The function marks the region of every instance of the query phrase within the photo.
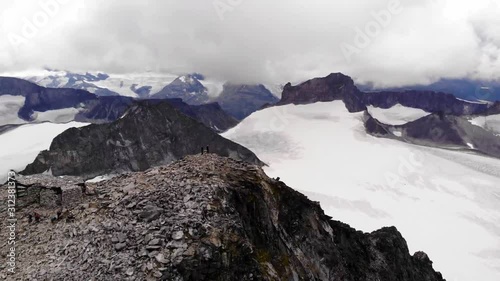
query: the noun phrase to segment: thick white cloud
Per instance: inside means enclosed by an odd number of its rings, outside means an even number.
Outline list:
[[[395,86],[433,81],[441,77],[454,78],[469,77],[483,79],[497,79],[500,68],[500,6],[493,0],[426,0],[422,1],[404,0],[217,0],[154,1],[94,0],[49,0],[17,1],[0,1],[0,37],[0,72],[12,72],[47,66],[54,68],[85,71],[96,70],[118,73],[146,71],[190,72],[196,71],[215,78],[243,82],[270,82],[275,83],[296,82],[338,71],[351,75],[359,82],[373,82],[378,85]]]

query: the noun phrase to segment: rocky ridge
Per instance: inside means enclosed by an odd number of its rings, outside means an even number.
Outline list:
[[[158,102],[144,101],[133,105],[122,118],[112,123],[100,124],[94,124],[79,128],[71,128],[54,138],[49,149],[41,152],[34,161],[26,167],[22,174],[37,174],[49,171],[55,176],[66,175],[79,176],[89,178],[102,175],[127,171],[142,171],[154,166],[168,164],[187,155],[200,153],[201,148],[208,146],[211,152],[256,164],[263,164],[251,151],[242,146],[224,138],[198,121],[186,115],[172,106],[169,102]]]
[[[345,280],[424,281],[445,280],[432,267],[432,263],[424,252],[418,252],[411,256],[405,241],[395,227],[388,227],[369,233],[362,233],[325,215],[319,205],[277,180],[267,177],[258,166],[210,154],[187,157],[167,166],[156,167],[143,172],[123,174],[110,180],[86,186],[87,194],[79,206],[63,212],[72,214],[70,220],[64,216],[52,224],[47,218],[56,211],[34,205],[18,211],[18,273],[8,276],[11,280],[273,280]],[[27,223],[26,215],[35,210],[43,215],[40,223]],[[6,253],[6,242],[1,247],[2,253]],[[5,232],[1,232],[2,241],[6,241]]]
[[[363,92],[356,87],[352,78],[341,73],[333,73],[325,77],[311,79],[293,87],[289,82],[283,89],[282,98],[276,105],[295,104],[305,104],[338,100],[342,100],[350,112],[357,112],[364,111],[368,105],[383,108],[389,108],[397,104],[409,107],[422,109],[428,112],[440,114],[446,114],[458,116],[480,114],[478,115],[498,114],[500,111],[500,102],[492,103],[467,101],[458,99],[453,95],[448,93],[428,91],[405,90],[397,91]]]

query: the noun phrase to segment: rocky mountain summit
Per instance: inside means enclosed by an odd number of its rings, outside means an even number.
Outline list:
[[[94,124],[79,128],[71,128],[54,138],[49,150],[42,151],[32,164],[28,165],[22,174],[36,174],[49,171],[54,175],[71,175],[89,178],[106,174],[128,171],[142,171],[154,166],[170,163],[187,155],[199,153],[201,148],[208,146],[211,152],[256,164],[263,164],[251,151],[242,146],[224,138],[200,122],[188,116],[175,108],[168,102],[160,102],[142,101],[131,107],[122,118],[112,123],[100,124]]]
[[[352,78],[341,73],[333,73],[325,77],[312,79],[293,87],[289,82],[283,89],[282,98],[276,105],[295,104],[308,104],[318,102],[323,102],[337,100],[342,100],[350,112],[359,112],[365,110],[369,105],[381,108],[389,108],[398,104],[408,107],[422,109],[428,112],[435,113],[442,113],[456,116],[477,114],[481,115],[496,114],[500,113],[500,102],[494,103],[468,101],[459,99],[449,93],[429,91],[406,90],[396,91],[366,92],[362,92],[356,87]]]
[[[334,73],[322,78],[315,78],[307,81],[296,86],[292,86],[291,83],[287,83],[284,87],[281,100],[275,105],[296,104],[308,104],[318,102],[324,102],[338,100],[344,101],[347,109],[351,112],[358,112],[366,109],[365,105],[363,102],[362,92],[355,86],[352,78],[341,73]]]
[[[35,204],[18,210],[17,274],[13,275],[2,274],[10,280],[254,280],[338,280],[431,281],[445,280],[432,267],[432,263],[425,253],[420,252],[410,255],[405,240],[394,227],[388,227],[369,233],[362,233],[325,215],[319,205],[280,181],[267,177],[258,166],[211,154],[187,156],[171,165],[152,168],[144,172],[128,173],[100,183],[86,183],[85,192],[79,205],[61,211],[62,215],[50,223],[50,218],[57,210]],[[29,223],[26,216],[36,211],[41,216],[40,221]],[[2,253],[6,253],[7,243],[2,243]],[[5,232],[1,232],[2,241],[7,241]],[[20,177],[19,182],[27,181],[30,177]],[[6,212],[1,212],[0,216],[5,221]]]
[[[166,86],[159,92],[151,96],[151,98],[159,99],[172,98],[179,98],[188,104],[193,105],[198,105],[206,103],[209,101],[208,90],[197,78],[200,78],[196,75],[188,74],[177,78],[172,82]]]

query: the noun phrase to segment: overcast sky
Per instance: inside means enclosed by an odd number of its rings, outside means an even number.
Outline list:
[[[355,78],[357,82],[372,81],[379,85],[394,86],[431,82],[441,77],[454,78],[470,77],[491,80],[498,79],[500,72],[500,6],[494,0],[323,0],[178,0],[138,1],[110,0],[103,1],[45,0],[23,1],[1,0],[0,5],[0,72],[14,72],[46,67],[76,71],[99,70],[112,73],[159,71],[178,73],[199,72],[213,78],[238,82],[284,83],[288,81],[296,82],[340,71]]]

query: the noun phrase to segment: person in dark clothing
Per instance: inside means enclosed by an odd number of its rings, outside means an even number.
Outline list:
[[[201,147],[201,152],[202,156],[204,152],[204,148],[202,147]]]
[[[206,148],[206,152],[208,155],[209,151],[209,146],[207,144]]]
[[[39,222],[41,218],[40,214],[39,214],[36,212],[34,212],[35,222],[39,223],[37,222]]]

